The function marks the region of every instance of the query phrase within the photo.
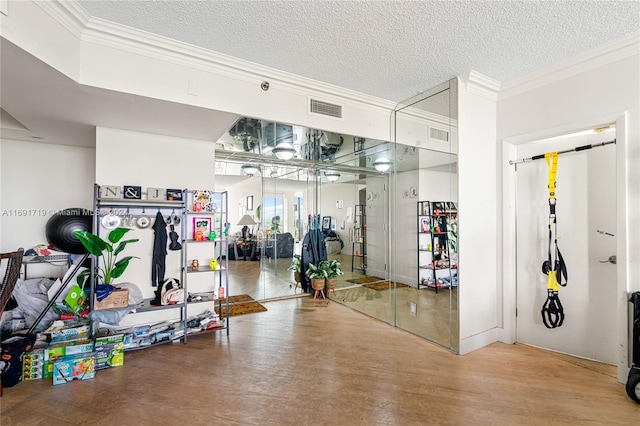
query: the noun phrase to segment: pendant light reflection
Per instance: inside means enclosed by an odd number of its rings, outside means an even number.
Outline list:
[[[296,151],[292,144],[288,142],[282,142],[277,145],[272,151],[279,159],[284,160],[289,160],[295,155]]]
[[[242,171],[247,175],[252,176],[258,172],[260,167],[256,164],[250,163],[248,163],[241,166]]]
[[[341,176],[339,172],[330,170],[324,172],[325,177],[332,183],[338,180],[340,176]]]
[[[391,165],[391,161],[388,158],[384,157],[379,157],[379,158],[375,160],[373,164],[376,170],[380,171],[381,172],[385,172],[390,169]]]

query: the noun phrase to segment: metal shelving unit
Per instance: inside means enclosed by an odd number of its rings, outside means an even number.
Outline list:
[[[201,291],[191,295],[195,298],[201,296],[203,300],[187,302],[190,304],[212,302],[218,305],[219,320],[223,325],[205,331],[188,334],[191,336],[225,328],[227,336],[229,335],[229,320],[227,313],[223,322],[221,316],[223,305],[225,306],[225,312],[229,313],[229,292],[228,259],[227,253],[229,240],[224,231],[228,222],[228,195],[226,191],[221,192],[207,191],[213,195],[214,207],[211,211],[196,211],[192,209],[187,210],[186,217],[193,217],[199,216],[212,218],[212,230],[216,232],[216,238],[212,240],[198,241],[192,238],[186,239],[184,252],[185,258],[183,262],[185,282],[189,280],[189,275],[198,274],[213,274],[214,278],[214,289],[210,291]],[[196,268],[192,267],[187,259],[189,248],[203,244],[212,245],[212,258],[218,259],[218,265],[216,269],[211,269],[209,265],[200,265]],[[221,289],[224,289],[224,297],[220,297]],[[193,193],[189,198],[193,205]],[[184,235],[188,235],[185,229]],[[217,282],[217,290],[215,287]]]
[[[228,221],[227,204],[227,193],[216,193],[221,202],[221,209],[214,212],[191,212],[187,207],[192,200],[190,196],[191,192],[186,189],[182,191],[182,200],[178,201],[152,200],[140,200],[100,198],[100,185],[94,185],[94,210],[93,229],[98,236],[106,230],[101,225],[101,217],[109,212],[116,212],[125,216],[146,215],[152,216],[160,212],[164,215],[176,215],[180,220],[180,242],[182,247],[180,257],[180,278],[184,292],[185,303],[181,303],[166,305],[151,305],[152,298],[145,299],[140,306],[136,308],[136,313],[141,313],[172,309],[178,309],[180,313],[181,336],[139,347],[128,348],[127,351],[141,349],[178,340],[187,343],[188,337],[198,334],[226,329],[229,336],[229,320],[226,314],[222,325],[198,332],[189,333],[188,328],[189,319],[187,309],[189,305],[207,302],[217,304],[219,315],[222,311],[223,304],[226,304],[226,312],[229,312],[228,292],[229,288],[227,256],[221,257],[218,267],[214,271],[207,265],[203,265],[192,271],[187,263],[188,250],[191,245],[198,244],[213,244],[214,258],[217,246],[220,253],[225,253],[228,238],[224,234],[224,224]],[[216,225],[216,231],[220,237],[214,240],[196,241],[187,237],[189,230],[188,219],[192,214],[210,215]],[[217,280],[219,289],[200,293],[201,297],[194,301],[189,301],[191,296],[188,290],[188,274],[213,273]],[[90,311],[93,307],[96,279],[92,276],[90,286]],[[218,297],[220,286],[225,288],[224,297]],[[95,267],[97,261],[92,255],[92,271]],[[153,227],[148,226],[149,231]]]
[[[367,262],[366,231],[367,231],[365,205],[355,205],[354,222],[352,240],[352,271],[360,271],[364,274],[366,274]]]
[[[418,268],[417,285],[419,290],[421,286],[434,289],[437,293],[439,289],[457,287],[457,254],[455,225],[457,221],[457,210],[453,202],[417,201],[417,262]]]

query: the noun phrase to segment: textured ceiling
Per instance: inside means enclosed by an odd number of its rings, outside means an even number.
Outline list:
[[[292,73],[393,101],[401,101],[456,76],[474,70],[501,82],[505,82],[632,33],[640,29],[640,1],[301,1],[241,1],[190,1],[182,0],[160,1],[94,1],[80,0],[80,4],[93,16]]]

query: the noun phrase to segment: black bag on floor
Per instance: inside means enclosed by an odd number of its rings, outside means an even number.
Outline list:
[[[13,334],[3,340],[1,345],[0,366],[1,379],[2,387],[11,387],[18,383],[22,378],[22,362],[24,354],[32,348],[36,338],[35,334]]]

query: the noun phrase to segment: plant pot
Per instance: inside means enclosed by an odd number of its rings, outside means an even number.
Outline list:
[[[316,299],[319,293],[324,299],[325,297],[324,293],[325,283],[325,279],[323,278],[317,279],[313,278],[315,279],[311,279],[311,284],[313,289],[315,290],[314,295],[314,299]]]
[[[335,296],[335,288],[337,287],[338,279],[337,277],[326,278],[326,280],[327,296],[331,292],[333,292]]]
[[[331,290],[336,288],[338,282],[338,278],[336,277],[329,277],[331,278],[326,278],[326,286],[328,290]]]
[[[312,288],[315,290],[324,290],[325,286],[325,278],[322,278],[318,279],[313,279],[311,280]]]

